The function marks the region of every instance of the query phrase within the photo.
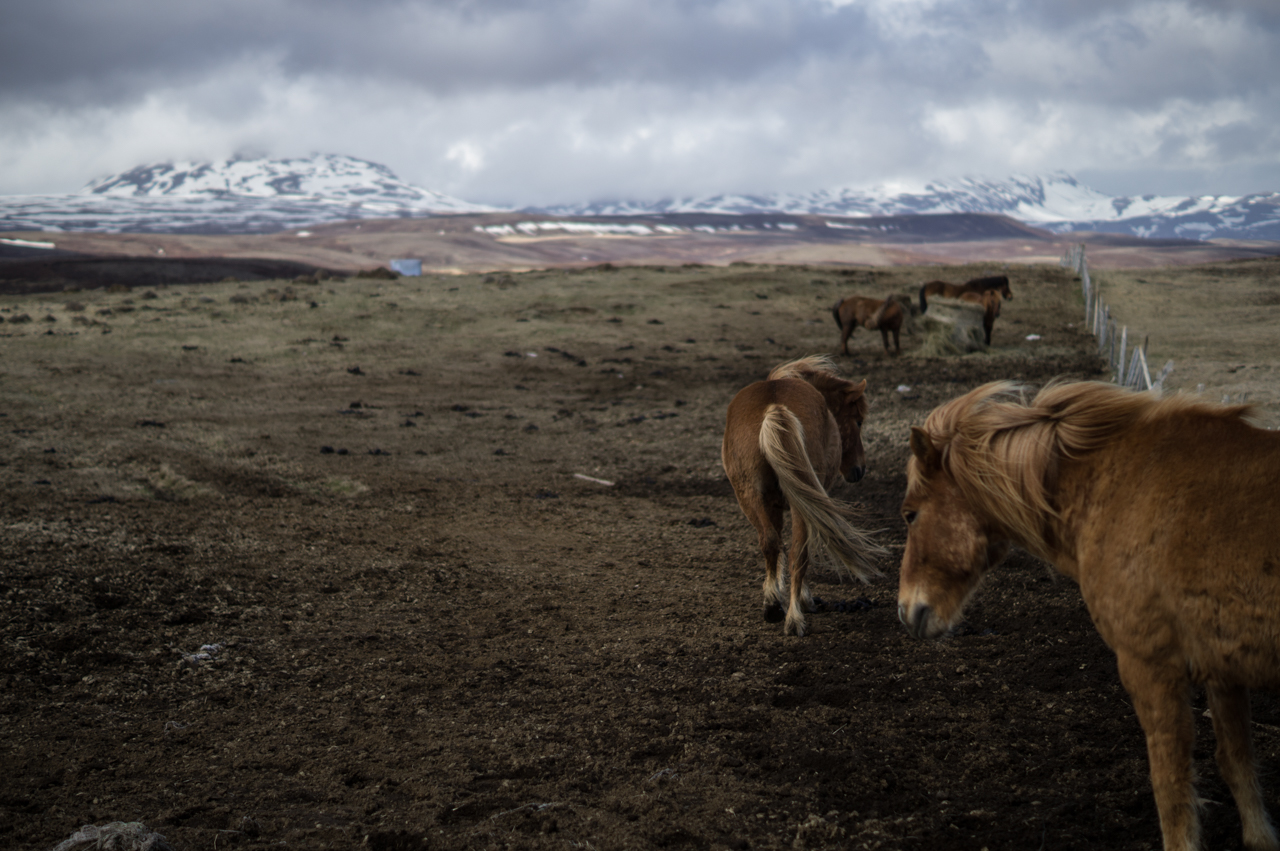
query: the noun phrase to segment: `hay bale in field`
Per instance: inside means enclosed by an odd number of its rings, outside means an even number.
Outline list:
[[[916,352],[919,356],[932,357],[951,356],[986,350],[983,322],[984,311],[982,306],[951,298],[936,298],[929,300],[929,311],[918,318],[925,337]]]

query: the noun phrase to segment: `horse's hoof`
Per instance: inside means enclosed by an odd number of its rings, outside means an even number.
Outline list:
[[[764,605],[763,615],[766,622],[775,623],[782,621],[785,617],[786,612],[778,603]]]

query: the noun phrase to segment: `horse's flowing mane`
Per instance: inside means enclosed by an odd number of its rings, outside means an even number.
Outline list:
[[[1028,403],[1026,387],[1012,382],[993,382],[980,387],[933,410],[922,427],[941,454],[941,463],[974,506],[1003,526],[1010,536],[1039,557],[1048,558],[1047,520],[1057,515],[1050,491],[1059,460],[1077,458],[1099,449],[1124,430],[1181,413],[1192,413],[1224,419],[1240,419],[1251,411],[1250,405],[1218,406],[1181,395],[1162,399],[1099,382],[1050,383]]]
[[[768,375],[767,380],[778,380],[788,378],[796,378],[809,381],[815,373],[826,373],[838,378],[838,369],[831,357],[824,355],[811,355],[775,366]]]
[[[850,386],[853,382],[839,377],[838,368],[831,357],[824,355],[810,355],[777,366],[766,376],[769,381],[793,378],[806,381],[825,396],[830,390],[836,390]],[[856,400],[855,404],[859,417],[865,419],[869,410],[869,401],[864,393]]]

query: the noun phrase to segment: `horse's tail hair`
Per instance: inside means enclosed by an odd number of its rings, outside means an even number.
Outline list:
[[[853,524],[854,508],[827,495],[805,451],[803,425],[793,412],[780,404],[772,404],[766,409],[759,435],[759,448],[777,477],[779,485],[791,508],[803,518],[808,530],[810,553],[815,555],[822,550],[830,552],[857,578],[866,581],[873,575],[881,574],[873,559],[888,553]]]
[[[920,311],[921,314],[927,312],[927,290],[930,284],[926,283],[920,287],[919,293]]]
[[[832,315],[838,327],[843,329],[843,325],[840,314],[840,308],[843,303],[843,298],[834,304],[832,308]]]

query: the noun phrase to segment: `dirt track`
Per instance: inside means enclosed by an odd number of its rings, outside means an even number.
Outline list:
[[[961,634],[934,645],[911,641],[895,619],[896,563],[868,587],[820,576],[816,635],[796,640],[760,618],[760,554],[718,465],[724,409],[734,392],[785,359],[834,348],[838,335],[828,309],[837,296],[914,290],[924,276],[963,279],[991,271],[984,267],[857,271],[737,266],[629,269],[296,285],[215,286],[0,300],[0,483],[0,748],[0,846],[48,850],[83,824],[141,820],[181,848],[670,848],[1157,848],[1159,840],[1141,732],[1074,586],[1016,553],[980,595]],[[1097,365],[1078,329],[1076,287],[1058,267],[1018,269],[989,354],[933,361],[881,353],[878,340],[859,330],[844,369],[869,381],[868,477],[845,491],[888,545],[899,546],[907,430],[938,403],[988,379],[1094,375]],[[1209,721],[1196,715],[1208,847],[1238,847],[1238,820],[1212,761]],[[1266,696],[1254,701],[1261,762],[1278,763],[1280,712]]]

